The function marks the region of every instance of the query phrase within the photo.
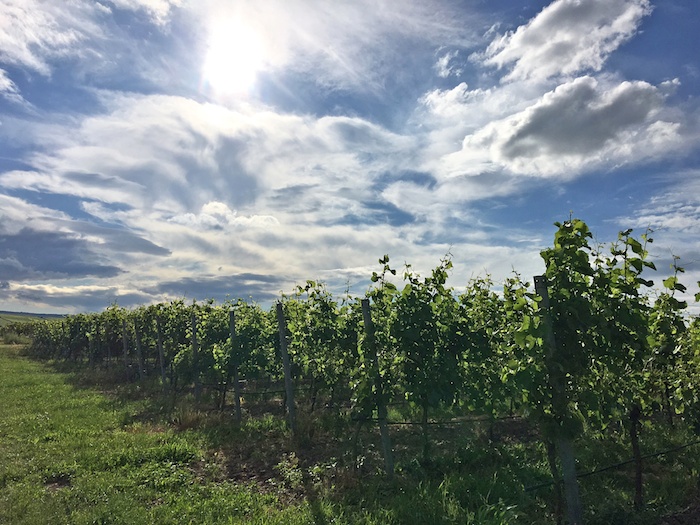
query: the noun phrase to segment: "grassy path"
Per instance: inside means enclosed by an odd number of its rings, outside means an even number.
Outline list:
[[[231,523],[313,523],[311,512],[305,505],[280,510],[275,497],[258,494],[253,488],[233,484],[217,477],[217,465],[207,461],[203,446],[198,442],[196,434],[178,433],[148,425],[129,423],[130,416],[137,407],[111,401],[97,391],[72,387],[66,375],[49,370],[39,363],[20,357],[13,347],[0,346],[0,524],[44,524]]]

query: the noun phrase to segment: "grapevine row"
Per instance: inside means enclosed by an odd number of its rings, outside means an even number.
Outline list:
[[[674,275],[663,282],[665,291],[654,298],[644,291],[653,284],[645,275],[656,268],[648,258],[649,233],[635,239],[631,230],[623,231],[609,247],[591,246],[592,235],[584,221],[573,219],[557,224],[553,246],[542,251],[547,273],[537,278],[535,290],[516,273],[505,282],[502,293],[496,293],[489,277],[474,278],[461,294],[447,285],[452,264],[448,256],[426,277],[404,267],[402,288],[395,285],[397,270],[391,267],[388,255],[380,259],[381,270],[372,274],[373,285],[364,298],[334,297],[322,282],[309,281],[281,300],[281,317],[277,305],[270,309],[240,300],[217,305],[213,301],[186,303],[182,300],[128,310],[112,305],[101,313],[73,315],[60,320],[33,323],[31,353],[44,358],[87,361],[91,366],[122,366],[129,381],[156,374],[175,396],[192,390],[198,399],[204,386],[221,407],[232,386],[247,384],[280,384],[285,377],[284,355],[288,353],[287,379],[297,386],[305,385],[311,412],[322,403],[330,410],[350,409],[357,420],[376,418],[386,423],[386,405],[399,401],[408,403],[419,415],[423,430],[423,456],[430,457],[429,420],[434,411],[457,407],[492,417],[515,413],[524,414],[536,424],[551,453],[549,458],[555,480],[559,474],[554,454],[559,454],[571,523],[580,522],[576,491],[573,443],[585,426],[602,430],[613,421],[627,421],[634,457],[640,457],[638,438],[640,421],[654,412],[662,412],[671,423],[677,416],[700,423],[700,333],[698,320],[689,321],[682,313],[688,305],[675,296],[687,290],[678,278],[683,270],[673,262]],[[635,503],[642,506],[640,458]],[[285,393],[289,413],[294,413],[293,391]],[[392,455],[388,434],[384,455]],[[239,391],[234,396],[240,417]],[[394,468],[387,456],[388,473]]]

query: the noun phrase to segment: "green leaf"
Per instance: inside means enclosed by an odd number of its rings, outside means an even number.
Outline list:
[[[525,346],[526,337],[526,333],[519,331],[514,333],[514,340],[517,345],[521,347]]]
[[[514,311],[518,311],[525,307],[527,304],[527,300],[523,297],[521,296],[516,300],[512,307]]]
[[[640,259],[631,259],[629,262],[630,266],[631,266],[639,273],[643,272],[642,271],[643,265],[643,261]]]
[[[669,301],[669,302],[673,309],[678,310],[682,310],[686,308],[687,308],[687,302],[678,300],[670,296]]]
[[[642,256],[644,251],[642,244],[638,241],[635,239],[631,238],[627,241],[633,252],[638,255]]]
[[[671,276],[663,281],[663,286],[669,290],[674,290],[677,283],[677,277],[673,276]]]
[[[522,324],[520,330],[518,331],[522,332],[525,332],[529,330],[531,323],[531,318],[528,316],[524,316],[522,320]]]

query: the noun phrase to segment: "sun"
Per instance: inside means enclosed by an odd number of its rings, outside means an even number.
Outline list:
[[[259,34],[255,31],[238,20],[229,20],[215,25],[211,29],[207,50],[202,69],[202,76],[204,81],[214,92],[224,94],[234,94],[248,92],[254,85],[258,74],[265,65],[265,47]]]

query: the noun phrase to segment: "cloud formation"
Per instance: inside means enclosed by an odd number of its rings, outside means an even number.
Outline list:
[[[39,0],[0,0],[0,61],[6,63],[23,67],[42,75],[50,75],[51,69],[49,61],[54,59],[78,56],[84,54],[78,44],[92,38],[99,38],[103,31],[96,22],[101,11],[101,5],[82,1],[62,3],[43,2]]]
[[[526,80],[544,80],[551,77],[576,74],[582,71],[599,71],[610,54],[635,34],[643,17],[651,13],[650,0],[557,0],[545,8],[528,23],[495,39],[483,53],[475,54],[474,58],[501,69],[508,66],[513,68],[504,76],[503,81]]]
[[[150,294],[174,298],[205,297],[215,299],[222,302],[228,299],[243,299],[254,298],[258,301],[269,302],[278,297],[284,283],[274,276],[248,273],[223,276],[205,276],[184,278],[176,281],[168,281],[159,283],[154,287],[144,290]]]
[[[497,14],[488,7],[445,2],[362,1],[339,4],[269,0],[233,3],[216,0],[74,0],[62,9],[40,0],[0,0],[0,27],[11,28],[0,36],[0,251],[5,299],[75,309],[119,301],[155,301],[183,295],[200,298],[241,294],[267,300],[309,278],[324,278],[336,288],[362,291],[381,254],[425,272],[449,251],[454,254],[457,283],[482,270],[503,279],[513,267],[524,272],[540,272],[537,252],[548,241],[552,222],[603,201],[589,181],[615,189],[615,217],[602,224],[623,223],[622,210],[636,193],[626,168],[649,170],[668,159],[691,159],[698,146],[697,103],[692,97],[681,100],[684,78],[647,79],[644,68],[623,74],[610,68],[608,58],[640,31],[653,6],[646,0],[557,0],[517,28],[518,4]],[[226,96],[213,92],[202,76],[211,29],[235,21],[259,36],[263,49],[255,82],[246,93]],[[694,218],[683,196],[664,213],[662,200],[651,201],[641,216],[666,224],[668,230],[691,232]],[[495,23],[514,29],[493,39]],[[634,180],[649,180],[648,170]]]
[[[13,100],[19,102],[23,100],[15,83],[10,79],[5,70],[0,69],[0,95],[10,100]]]
[[[202,23],[203,28],[224,23],[228,20],[244,20],[247,28],[257,34],[262,35],[266,69],[275,72],[287,70],[306,77],[313,83],[331,89],[376,92],[382,92],[398,69],[423,59],[431,60],[433,54],[431,48],[447,40],[458,45],[469,45],[478,40],[475,28],[459,23],[453,5],[442,0],[421,3],[392,0],[330,3],[319,0],[298,1],[274,0],[262,0],[255,2],[228,3],[214,0],[188,3],[185,8]],[[474,21],[481,15],[475,10],[471,10]],[[413,53],[406,53],[407,46],[413,48]]]
[[[438,60],[435,65],[435,69],[438,76],[442,78],[447,78],[451,76],[459,76],[463,73],[463,69],[453,64],[454,59],[458,57],[459,52],[455,50],[444,53]]]
[[[664,98],[659,88],[642,81],[614,84],[602,83],[591,77],[581,77],[559,85],[555,90],[545,94],[532,106],[503,120],[492,122],[474,134],[466,137],[463,144],[463,152],[474,155],[481,151],[489,151],[491,160],[507,168],[513,172],[539,176],[574,177],[584,170],[603,165],[617,165],[666,154],[682,144],[679,134],[680,123],[665,120],[663,114]]]
[[[64,233],[41,232],[25,228],[16,233],[0,235],[0,272],[7,280],[18,281],[93,277],[106,278],[118,276],[122,271],[116,266],[105,264],[92,248],[93,242]]]
[[[69,286],[58,286],[51,284],[33,284],[13,283],[6,287],[0,286],[0,299],[7,303],[29,306],[33,309],[52,310],[75,313],[89,311],[102,311],[115,302],[124,307],[135,307],[149,302],[151,297],[137,291],[114,286],[87,285]]]
[[[144,11],[150,15],[155,22],[162,25],[167,23],[172,10],[182,5],[185,1],[181,0],[110,0],[110,3],[121,9],[125,9],[135,11]]]

